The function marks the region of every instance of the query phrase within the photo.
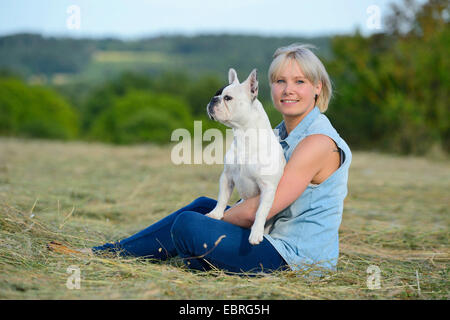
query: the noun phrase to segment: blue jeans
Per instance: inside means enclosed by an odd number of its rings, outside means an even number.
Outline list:
[[[181,257],[188,268],[200,270],[210,270],[211,266],[234,273],[247,272],[269,272],[289,269],[288,265],[266,238],[258,245],[251,245],[248,240],[250,229],[243,228],[224,221],[211,218],[204,216],[215,207],[217,201],[206,197],[200,197],[188,205],[171,214],[141,231],[127,238],[114,243],[109,243],[92,248],[95,253],[107,252],[116,253],[122,256],[144,257],[161,260],[177,256]]]

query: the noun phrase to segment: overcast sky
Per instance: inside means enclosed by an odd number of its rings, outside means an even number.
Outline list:
[[[0,35],[22,32],[30,32],[51,35],[78,37],[101,37],[108,36],[124,38],[135,38],[165,34],[183,34],[187,35],[219,33],[310,36],[352,33],[359,27],[360,31],[366,35],[383,30],[383,16],[388,13],[389,3],[400,3],[400,0],[227,0],[218,1],[214,0],[0,0]],[[75,11],[69,9],[75,4]]]

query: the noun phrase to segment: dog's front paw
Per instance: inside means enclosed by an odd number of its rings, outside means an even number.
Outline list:
[[[252,227],[249,239],[250,244],[255,245],[259,244],[263,239],[264,229],[258,228],[254,228]]]
[[[222,219],[223,216],[223,212],[220,212],[216,210],[212,210],[212,211],[205,215],[208,217],[219,220]]]

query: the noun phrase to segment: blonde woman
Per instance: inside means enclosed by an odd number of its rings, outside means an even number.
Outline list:
[[[309,45],[295,44],[277,49],[268,72],[274,107],[282,114],[283,120],[277,127],[287,163],[278,187],[268,219],[274,217],[274,223],[260,244],[253,246],[247,241],[259,202],[259,196],[248,199],[226,210],[222,221],[204,216],[216,206],[216,200],[202,196],[191,203],[136,234],[120,241],[92,248],[73,250],[54,242],[49,244],[50,249],[61,252],[83,252],[93,254],[112,252],[125,256],[139,256],[162,260],[179,255],[190,269],[209,270],[211,265],[229,272],[269,272],[288,269],[295,270],[317,269],[335,270],[339,253],[338,231],[342,218],[344,199],[347,194],[348,171],[351,161],[351,151],[323,113],[327,110],[332,93],[330,79],[322,63],[312,51]]]

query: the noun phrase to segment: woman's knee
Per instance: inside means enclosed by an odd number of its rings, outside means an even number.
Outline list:
[[[180,236],[189,236],[198,229],[200,223],[199,219],[204,217],[203,215],[197,212],[193,211],[184,211],[179,214],[173,223],[170,231],[172,236],[177,238]]]
[[[217,201],[211,198],[203,196],[197,198],[190,204],[200,207],[207,207],[216,206],[214,205],[218,202]]]
[[[184,257],[191,256],[195,255],[196,248],[197,238],[204,228],[203,226],[204,222],[202,219],[210,219],[197,212],[191,211],[184,211],[178,215],[173,224],[170,231],[172,240],[175,247],[177,251],[179,256]]]

